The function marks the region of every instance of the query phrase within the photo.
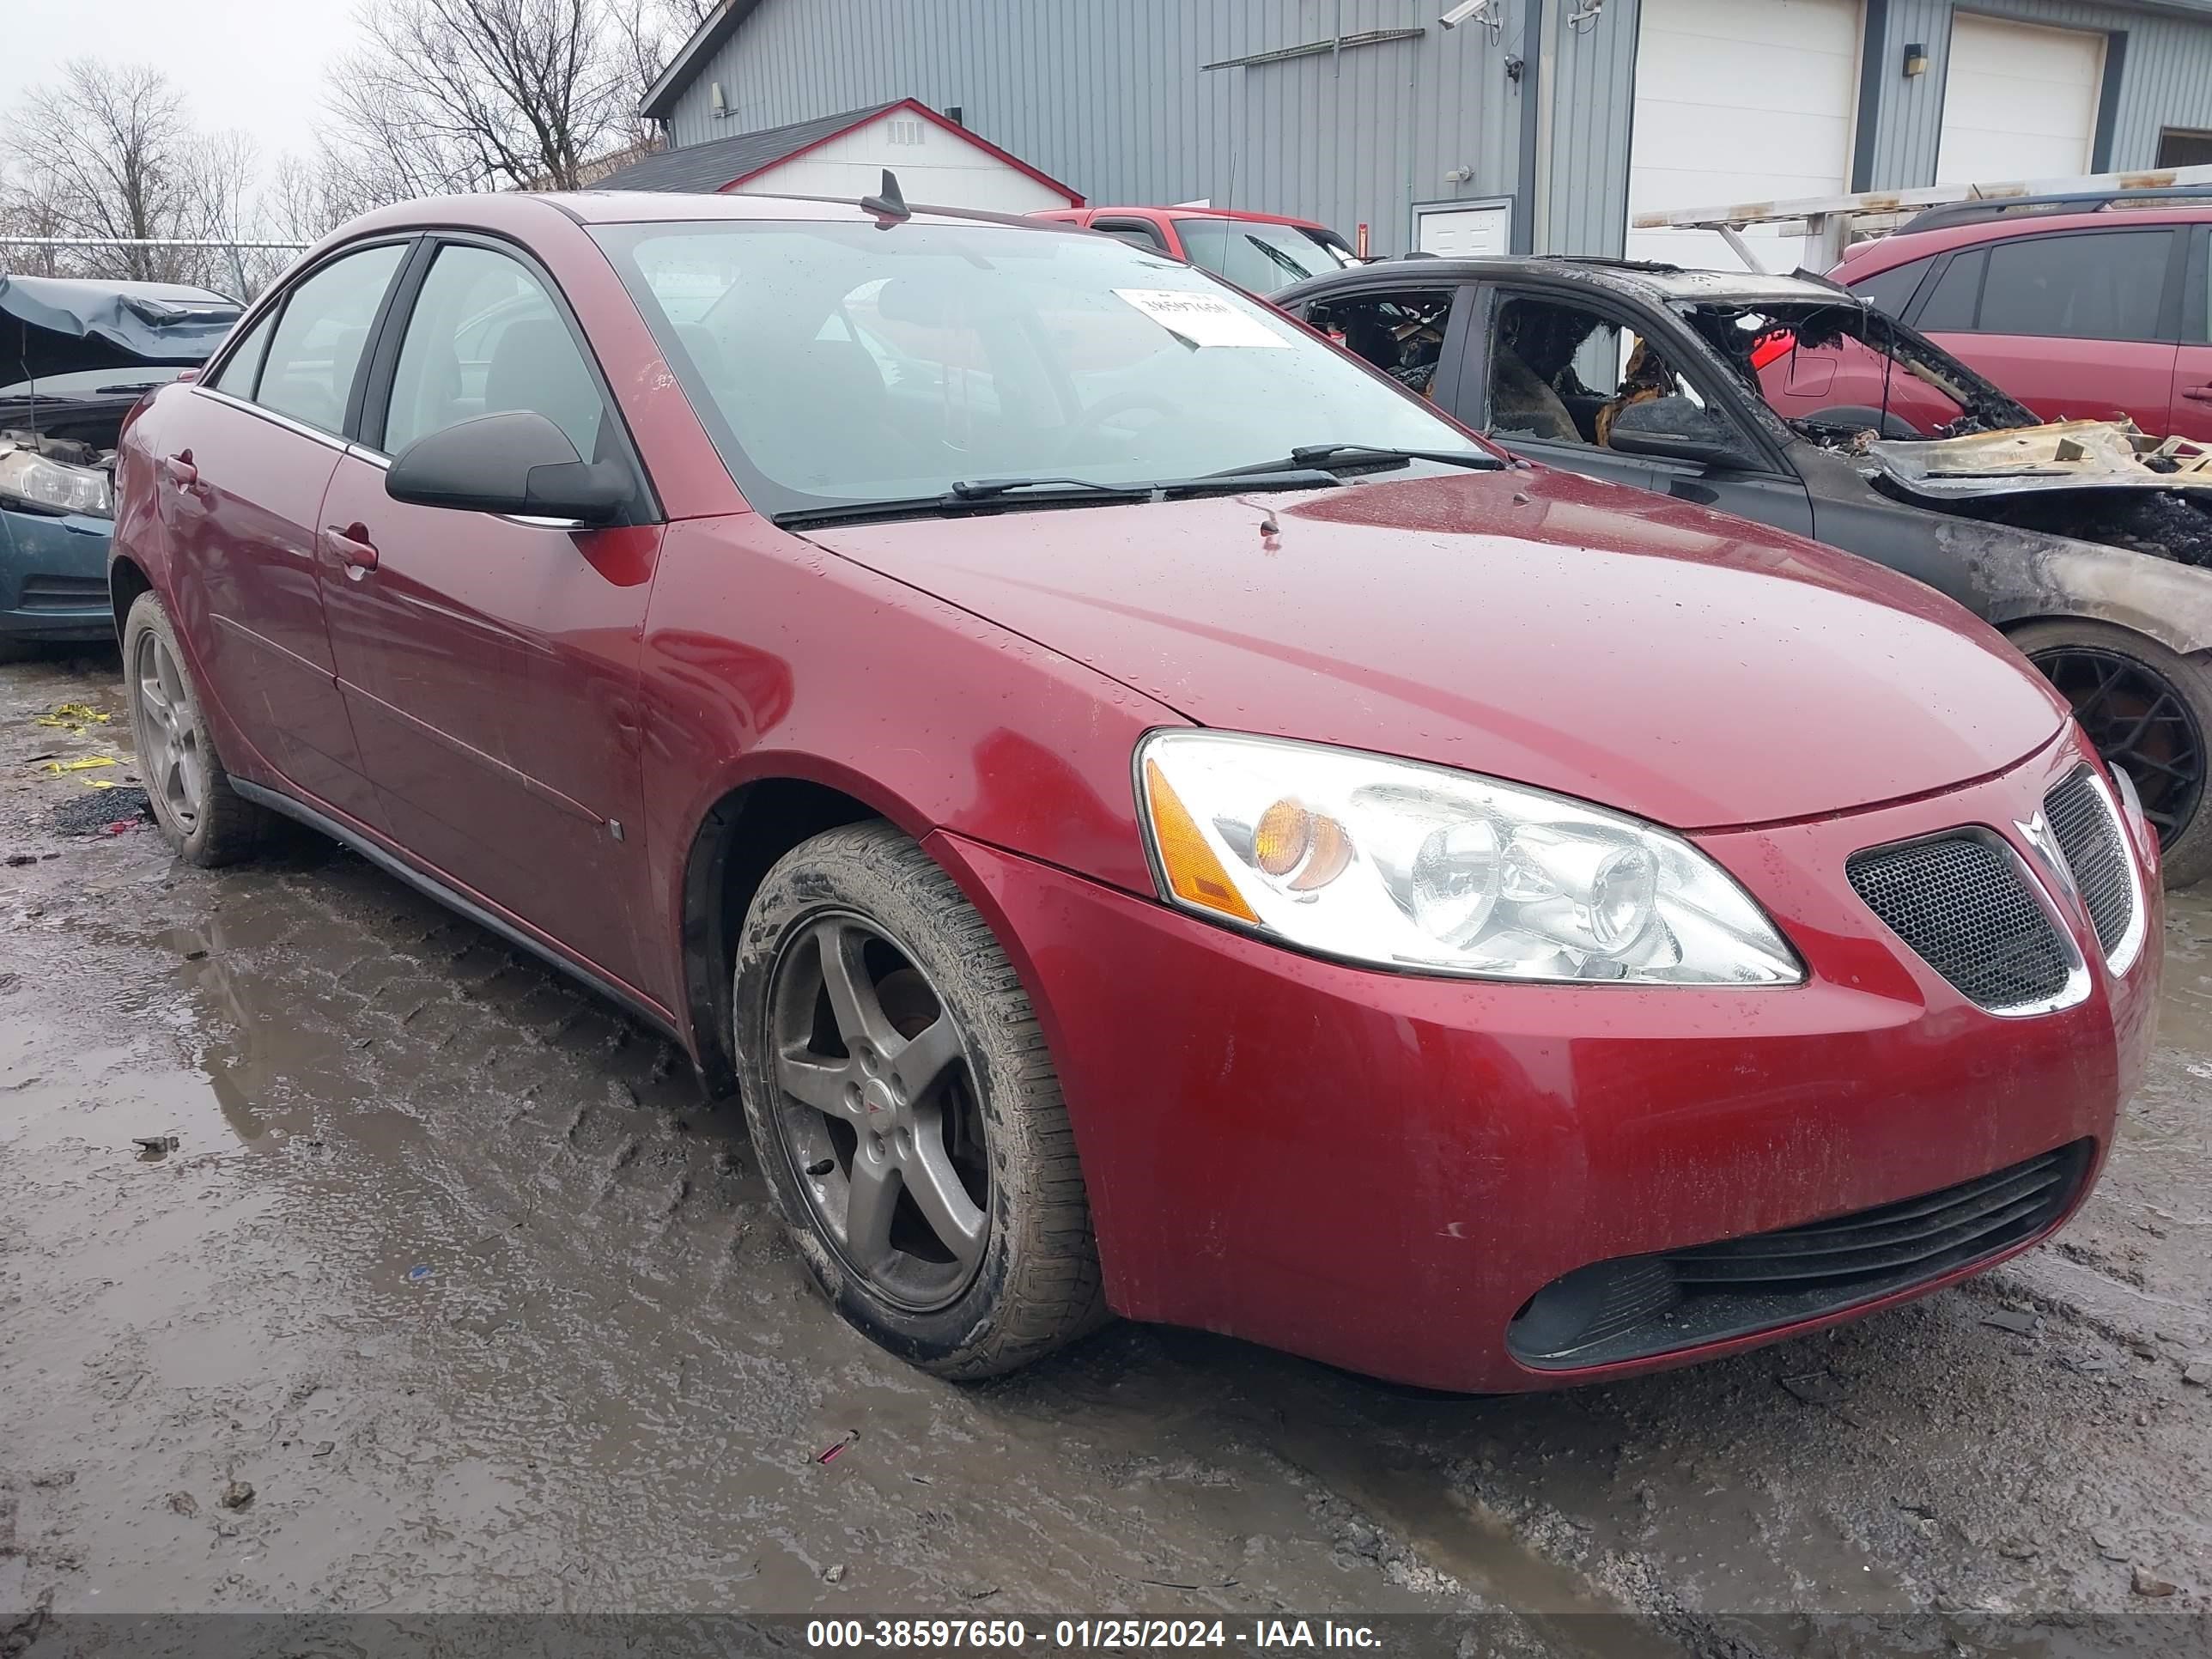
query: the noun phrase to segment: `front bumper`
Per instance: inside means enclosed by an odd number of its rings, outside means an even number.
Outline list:
[[[0,639],[70,641],[112,638],[115,627],[108,592],[106,567],[113,526],[111,520],[82,514],[50,515],[0,507]]]
[[[1942,795],[1832,818],[1695,837],[1767,907],[1808,965],[1805,985],[1762,989],[1516,986],[1391,975],[1307,958],[997,849],[940,833],[932,844],[996,924],[1040,1008],[1076,1129],[1113,1307],[1127,1316],[1220,1331],[1367,1373],[1439,1389],[1492,1392],[1553,1386],[1679,1364],[1829,1323],[1949,1283],[2049,1234],[2084,1196],[2152,1043],[2160,957],[2157,884],[2145,883],[2151,939],[2124,978],[2106,972],[2085,916],[2073,921],[2094,981],[2086,1000],[2036,1018],[1998,1018],[1971,1004],[1889,934],[1844,879],[1851,852],[1966,824],[1983,825],[2018,846],[2045,792],[2086,753],[2071,732],[2002,775]],[[1581,1267],[1792,1228],[1956,1188],[2078,1143],[2079,1172],[2026,1236],[1853,1305],[1613,1364],[1529,1365],[1508,1347],[1510,1322],[1543,1287]]]

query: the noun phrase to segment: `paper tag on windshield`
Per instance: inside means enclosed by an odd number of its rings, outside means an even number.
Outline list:
[[[1204,292],[1141,289],[1115,289],[1117,296],[1188,343],[1197,347],[1236,346],[1287,349],[1291,343],[1270,329],[1265,323],[1241,310],[1223,297]]]

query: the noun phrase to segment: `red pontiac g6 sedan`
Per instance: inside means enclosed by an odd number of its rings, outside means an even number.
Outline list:
[[[2151,1042],[2159,961],[2154,839],[2045,684],[1966,611],[1887,570],[1697,507],[1506,461],[1389,381],[1206,273],[1109,239],[1031,222],[772,198],[592,195],[432,201],[378,212],[333,235],[246,316],[202,379],[155,393],[126,434],[112,581],[136,736],[162,830],[197,864],[247,854],[270,812],[301,819],[600,989],[684,1045],[712,1089],[739,1091],[761,1161],[813,1274],[854,1325],[919,1366],[975,1377],[1030,1361],[1114,1313],[1226,1331],[1343,1366],[1447,1389],[1534,1389],[1680,1362],[1852,1316],[1959,1279],[2051,1233],[2084,1197]]]

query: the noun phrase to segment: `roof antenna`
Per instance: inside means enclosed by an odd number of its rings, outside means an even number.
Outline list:
[[[911,210],[905,200],[895,174],[889,167],[882,170],[882,180],[879,193],[862,198],[858,205],[878,216],[879,228],[888,228],[891,223],[906,221],[911,217]]]

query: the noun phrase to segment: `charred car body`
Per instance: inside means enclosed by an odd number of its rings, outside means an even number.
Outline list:
[[[105,571],[114,515],[112,478],[115,450],[125,420],[147,391],[207,358],[240,314],[236,303],[204,289],[167,284],[0,276],[0,651],[23,641],[104,639],[114,632]]]
[[[1402,260],[1316,278],[1271,296],[1275,302],[1527,459],[1705,505],[1827,542],[1928,582],[2000,628],[2066,694],[2100,751],[2132,776],[2165,842],[2168,880],[2181,885],[2212,872],[2212,814],[2204,799],[2212,721],[2212,462],[2193,444],[2152,442],[2122,422],[2050,425],[1935,343],[1821,279],[1711,272],[1580,258]]]

